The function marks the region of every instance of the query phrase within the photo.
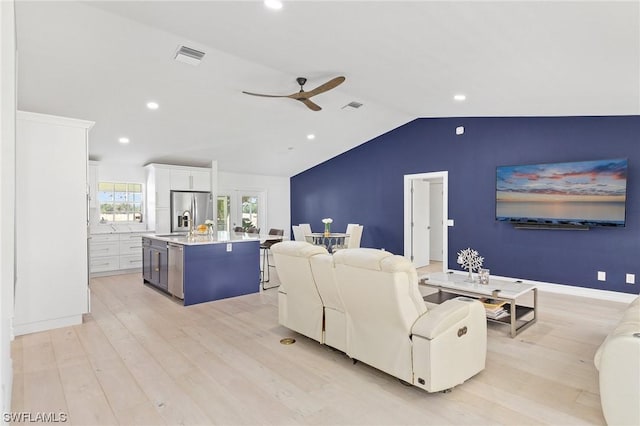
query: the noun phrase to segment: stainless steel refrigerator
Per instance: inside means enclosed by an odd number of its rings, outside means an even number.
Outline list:
[[[213,204],[211,192],[181,191],[171,190],[171,232],[189,232],[190,229],[194,229],[199,225],[204,224],[206,219],[213,220]]]

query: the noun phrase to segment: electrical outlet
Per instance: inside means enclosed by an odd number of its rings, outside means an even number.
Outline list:
[[[635,284],[635,274],[626,273],[626,283],[629,284]]]
[[[232,243],[227,243],[226,246],[226,250],[227,252],[231,252],[232,250]]]
[[[606,272],[602,271],[598,271],[597,273],[597,277],[598,281],[606,281]]]

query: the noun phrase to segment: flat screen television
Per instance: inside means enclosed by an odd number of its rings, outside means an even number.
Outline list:
[[[567,227],[586,228],[598,226],[619,227],[625,226],[627,173],[627,159],[609,159],[603,160],[509,166],[498,166],[496,170],[496,220],[509,222],[526,227]]]

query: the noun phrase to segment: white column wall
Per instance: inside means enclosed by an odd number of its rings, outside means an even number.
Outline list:
[[[2,413],[10,412],[11,406],[12,381],[13,373],[10,352],[10,345],[12,338],[12,323],[14,298],[15,222],[15,122],[16,100],[16,61],[15,16],[13,0],[2,0],[0,4],[0,135],[0,288],[0,381]]]

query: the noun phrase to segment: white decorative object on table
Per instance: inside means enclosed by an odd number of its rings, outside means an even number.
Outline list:
[[[323,222],[325,227],[324,231],[324,235],[328,237],[330,234],[330,224],[334,221],[330,218],[326,218],[322,219],[322,223]]]
[[[472,271],[474,270],[478,270],[482,267],[484,258],[480,256],[478,252],[470,248],[458,252],[458,256],[457,263],[461,265],[463,268],[468,269],[469,274],[466,281],[470,282],[474,282]]]

